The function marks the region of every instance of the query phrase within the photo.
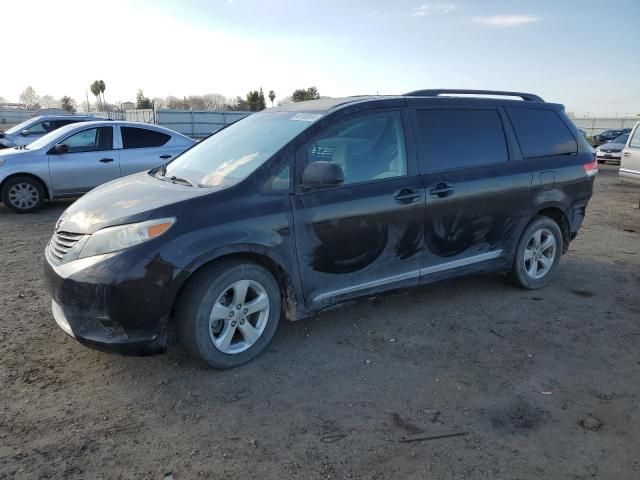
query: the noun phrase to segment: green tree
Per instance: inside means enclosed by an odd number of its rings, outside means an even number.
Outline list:
[[[292,97],[292,101],[296,102],[319,99],[320,95],[316,87],[313,86],[306,89],[298,89],[293,92]]]
[[[274,91],[274,90],[270,90],[268,96],[271,102],[273,108],[275,97],[276,99],[276,95]]]
[[[145,97],[143,91],[139,89],[136,96],[136,108],[139,109],[151,109],[153,108],[153,104],[149,98]]]
[[[246,98],[246,102],[248,105],[250,111],[263,111],[266,107],[266,102],[262,88],[258,91],[251,91],[247,94]]]
[[[60,100],[61,107],[65,110],[71,113],[75,113],[76,109],[76,102],[71,97],[67,96],[63,96]]]

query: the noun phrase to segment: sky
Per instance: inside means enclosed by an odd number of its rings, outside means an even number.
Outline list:
[[[421,88],[456,88],[530,91],[564,106],[579,115],[640,114],[640,0],[618,0],[614,6],[600,0],[458,0],[429,2],[422,0],[166,0],[107,0],[31,0],[27,2],[2,2],[3,50],[0,72],[0,97],[17,102],[21,92],[30,84],[39,95],[70,96],[81,102],[92,80],[101,79],[106,82],[105,100],[112,103],[134,100],[139,87],[149,97],[184,96],[218,92],[228,97],[243,96],[251,89],[274,90],[279,100],[289,96],[294,89],[316,86],[323,97],[368,94],[399,94]]]

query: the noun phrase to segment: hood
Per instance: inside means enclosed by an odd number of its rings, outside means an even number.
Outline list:
[[[13,147],[9,147],[4,149],[0,149],[0,158],[5,160],[9,160],[13,158],[27,158],[28,154],[36,152],[31,150],[25,149],[17,149]],[[42,155],[37,155],[40,157]]]
[[[56,225],[56,231],[90,234],[102,228],[109,226],[146,220],[150,218],[156,209],[210,193],[217,190],[209,188],[196,188],[173,183],[155,178],[145,172],[141,172],[106,183],[94,189],[72,204],[62,215]]]
[[[602,145],[598,148],[601,151],[621,151],[625,146],[625,144],[619,143],[614,143],[610,142]]]

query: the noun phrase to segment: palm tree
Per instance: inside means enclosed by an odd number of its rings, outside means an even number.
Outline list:
[[[274,101],[276,97],[276,95],[274,91],[272,90],[270,90],[268,96],[269,97],[273,108]]]
[[[99,81],[97,80],[90,85],[90,89],[92,93],[96,98],[96,101],[99,108],[100,102],[99,94],[101,93]]]
[[[104,92],[106,89],[106,85],[104,81],[103,80],[99,80],[98,83],[99,90],[102,95],[102,101],[103,105],[106,105],[105,97],[104,96]]]

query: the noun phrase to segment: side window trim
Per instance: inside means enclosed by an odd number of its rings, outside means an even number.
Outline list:
[[[301,181],[302,172],[307,164],[305,148],[308,144],[328,130],[340,123],[348,121],[355,118],[384,113],[398,113],[402,129],[406,167],[405,175],[374,179],[346,184],[335,187],[337,189],[369,184],[375,182],[391,181],[400,178],[412,177],[418,175],[416,157],[412,150],[413,139],[407,106],[397,106],[399,107],[374,108],[356,112],[351,112],[345,115],[337,117],[321,129],[317,131],[295,146],[294,155],[294,172],[293,179],[294,185],[292,191],[299,193],[306,193],[301,187]]]

